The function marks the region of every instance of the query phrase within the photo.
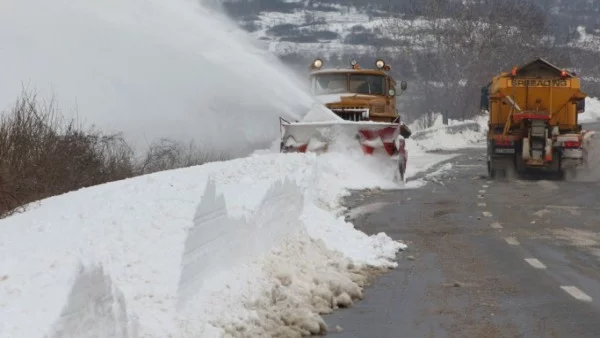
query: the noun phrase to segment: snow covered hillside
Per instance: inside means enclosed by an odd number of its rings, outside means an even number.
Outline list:
[[[348,188],[403,188],[392,181],[393,161],[383,166],[376,158],[363,158],[361,153],[345,152],[322,155],[266,153],[245,158],[153,174],[98,186],[50,198],[29,206],[29,211],[0,220],[0,315],[3,319],[0,336],[8,338],[92,336],[131,337],[217,337],[224,333],[234,337],[258,337],[277,333],[287,335],[322,331],[326,326],[319,315],[339,306],[347,306],[362,296],[361,287],[373,267],[384,269],[395,266],[395,253],[406,247],[382,233],[368,237],[343,220],[339,199]],[[409,176],[455,155],[428,155],[410,145]],[[423,181],[409,181],[405,188],[418,188]]]
[[[290,13],[268,12],[262,12],[253,20],[247,23],[256,28],[251,33],[254,37],[263,42],[269,51],[278,55],[294,54],[295,53],[312,55],[317,52],[319,57],[329,58],[332,54],[339,55],[345,53],[359,55],[368,52],[374,53],[380,46],[377,42],[384,42],[390,38],[383,29],[386,19],[381,17],[371,17],[365,12],[353,6],[345,6],[333,4],[326,7],[306,10],[298,10]]]
[[[229,15],[267,48],[302,75],[306,74],[307,66],[317,57],[325,58],[325,65],[345,67],[355,58],[362,66],[373,65],[375,58],[384,58],[392,67],[391,74],[398,80],[406,80],[410,88],[398,101],[401,113],[413,119],[426,112],[445,112],[452,118],[469,118],[478,113],[479,91],[497,73],[528,62],[535,57],[543,57],[558,65],[581,75],[585,92],[595,96],[600,95],[600,66],[596,60],[600,55],[600,8],[596,3],[585,0],[564,1],[512,0],[489,2],[452,0],[448,1],[318,0],[244,0],[221,0]]]
[[[391,4],[387,1],[349,1],[323,0],[314,1],[300,0],[275,0],[262,4],[257,0],[252,1],[222,0],[231,15],[247,30],[260,40],[273,52],[280,55],[293,54],[311,54],[318,50],[325,58],[332,53],[338,55],[349,52],[356,55],[365,52],[375,52],[382,49],[392,48],[400,41],[394,41],[389,29],[395,23],[390,20],[390,15],[398,15],[408,19],[404,23],[409,25],[409,20],[425,11],[420,6],[408,3]],[[557,15],[563,19],[574,17],[581,17],[584,13],[590,15],[580,20],[580,25],[575,28],[577,38],[567,44],[571,47],[589,49],[599,47],[600,22],[590,14],[598,12],[597,6],[591,12],[589,1],[579,0],[553,4],[547,3],[538,5],[554,7],[547,12],[554,19]],[[442,7],[436,9],[444,15],[450,16],[457,14],[445,6],[453,6],[450,1]],[[423,18],[410,23],[423,26],[428,26],[428,18]],[[559,32],[565,28],[552,26]],[[412,39],[409,34],[403,39]],[[537,1],[527,1],[533,4]],[[439,5],[437,2],[429,5]]]

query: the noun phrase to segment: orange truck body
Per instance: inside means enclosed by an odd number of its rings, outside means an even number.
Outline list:
[[[311,92],[321,103],[345,120],[356,121],[394,122],[399,120],[396,104],[396,97],[398,93],[396,80],[387,72],[392,69],[381,60],[377,60],[375,68],[363,69],[354,60],[349,68],[337,68],[323,69],[312,64],[309,76]],[[400,84],[400,91],[406,90],[407,85],[404,80]],[[368,86],[371,81],[371,88]]]
[[[382,60],[376,60],[374,69],[362,69],[355,61],[351,61],[351,67],[343,69],[338,68],[322,69],[324,62],[320,59],[316,59],[311,66],[309,77],[311,92],[317,101],[326,107],[327,115],[324,120],[307,120],[291,122],[280,118],[281,139],[280,152],[311,152],[320,153],[329,151],[331,142],[343,141],[360,147],[366,156],[380,154],[396,160],[398,179],[404,181],[407,162],[407,154],[404,140],[412,134],[409,128],[401,122],[396,109],[396,98],[398,94],[395,81],[388,72],[391,68]],[[402,80],[399,90],[404,91],[408,85]]]
[[[498,170],[514,170],[518,173],[534,170],[550,171],[562,175],[565,170],[575,168],[584,162],[584,152],[582,146],[584,134],[578,122],[578,114],[584,112],[586,94],[582,92],[580,80],[575,74],[559,68],[543,59],[538,58],[520,67],[515,67],[509,72],[504,72],[494,77],[488,85],[482,88],[481,108],[489,113],[487,142],[487,154],[488,174],[493,178]]]

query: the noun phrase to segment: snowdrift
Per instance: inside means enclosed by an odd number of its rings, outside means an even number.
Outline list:
[[[452,150],[477,147],[476,148],[485,147],[486,134],[488,129],[487,124],[487,115],[481,115],[469,120],[455,120],[449,119],[448,125],[443,125],[443,118],[441,114],[433,114],[433,122],[429,127],[425,117],[416,120],[408,126],[414,131],[412,136],[407,142],[421,151]],[[578,116],[579,123],[594,123],[600,121],[600,99],[589,97],[586,100],[586,111]]]
[[[487,116],[483,115],[478,116],[470,120],[455,120],[449,119],[448,125],[443,125],[443,118],[441,114],[436,114],[432,125],[428,127],[423,118],[418,119],[408,126],[415,132],[408,141],[415,147],[423,151],[449,150],[453,150],[476,147],[477,148],[485,147],[485,142],[487,131]]]
[[[0,337],[66,337],[95,335],[117,337],[196,337],[293,335],[320,332],[326,327],[319,314],[350,304],[362,297],[362,287],[370,270],[396,267],[395,254],[406,246],[381,233],[369,237],[344,221],[338,200],[351,188],[401,188],[392,182],[380,162],[356,161],[352,153],[310,154],[266,154],[158,173],[89,188],[43,200],[24,213],[0,220],[0,316],[3,320]],[[413,173],[449,157],[414,157],[420,168],[408,164]]]

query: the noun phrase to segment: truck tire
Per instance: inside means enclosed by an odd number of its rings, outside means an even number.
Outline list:
[[[517,175],[521,175],[525,173],[526,169],[525,162],[522,158],[522,152],[516,152],[514,160],[514,165],[515,171]]]
[[[489,161],[488,159],[487,164],[488,177],[493,179],[494,178],[496,177],[496,170],[494,166],[493,167],[493,163],[490,159]]]
[[[402,182],[405,182],[405,171],[404,160],[401,155],[400,158],[398,162],[398,169],[399,177]]]
[[[554,173],[559,180],[565,180],[565,171],[563,167],[562,166],[561,153],[556,150],[554,150],[552,154],[553,158],[552,164],[551,165],[551,169],[552,167]]]

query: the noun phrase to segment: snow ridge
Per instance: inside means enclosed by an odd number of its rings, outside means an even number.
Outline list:
[[[82,337],[104,335],[119,337],[251,337],[288,336],[324,332],[326,327],[320,315],[350,304],[362,297],[361,287],[372,273],[394,267],[396,252],[407,247],[383,234],[368,236],[336,214],[342,189],[392,185],[378,170],[382,164],[374,161],[357,162],[350,154],[266,154],[153,174],[101,185],[46,199],[25,212],[0,220],[0,317],[4,318],[0,337]]]
[[[43,200],[29,207],[29,211],[0,220],[0,317],[4,319],[0,331],[0,338],[92,336],[106,334],[118,337],[244,337],[295,336],[324,332],[327,328],[320,315],[351,304],[362,297],[362,288],[371,275],[397,266],[396,253],[407,246],[382,233],[367,235],[345,220],[340,200],[351,189],[379,188],[384,189],[419,188],[424,180],[409,180],[413,175],[456,155],[450,154],[425,154],[416,140],[408,144],[408,185],[393,182],[394,161],[386,157],[365,157],[359,150],[353,151],[339,144],[326,154],[264,152],[244,158],[161,172],[88,188]],[[448,134],[449,139],[464,137]]]
[[[125,299],[122,293],[114,284],[110,276],[106,275],[102,266],[85,266],[81,264],[78,269],[78,275],[72,287],[67,301],[57,321],[54,325],[50,338],[70,338],[94,336],[121,338],[137,337],[137,320],[128,318]]]

